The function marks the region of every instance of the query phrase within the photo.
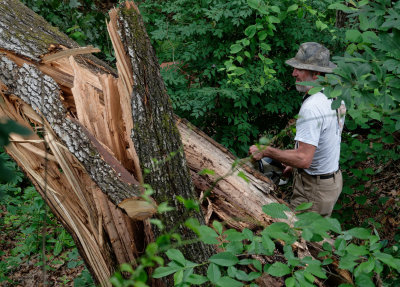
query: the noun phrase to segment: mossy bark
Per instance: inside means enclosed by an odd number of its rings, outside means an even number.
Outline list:
[[[0,0],[0,41],[1,45],[0,49],[11,51],[17,55],[22,56],[34,62],[40,62],[42,56],[52,51],[56,51],[62,48],[78,48],[80,46],[57,28],[50,25],[47,21],[37,14],[32,11],[19,1],[15,0]],[[85,55],[77,58],[82,65],[87,66],[91,69],[99,71],[106,71],[115,75],[116,72],[105,63],[91,55]]]

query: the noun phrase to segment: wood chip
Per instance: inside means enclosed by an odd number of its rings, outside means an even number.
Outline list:
[[[92,46],[86,46],[88,47],[83,47],[65,50],[52,54],[45,55],[42,59],[42,63],[47,63],[71,56],[86,54],[95,53],[100,52],[101,50]]]

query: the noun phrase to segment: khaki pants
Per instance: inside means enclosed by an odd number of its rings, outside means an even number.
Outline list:
[[[313,204],[310,210],[318,213],[324,216],[330,216],[334,206],[342,190],[343,183],[341,171],[335,173],[333,177],[326,179],[322,179],[318,176],[314,176],[308,175],[305,171],[301,172],[295,171],[293,186],[293,195],[291,199],[291,205],[295,207],[302,203],[308,202],[312,202]]]

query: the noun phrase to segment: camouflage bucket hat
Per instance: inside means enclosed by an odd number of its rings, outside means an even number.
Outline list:
[[[288,60],[285,63],[295,68],[315,71],[327,73],[331,73],[336,66],[334,63],[330,62],[330,53],[328,49],[322,45],[318,43],[314,42],[307,42],[300,45],[299,49],[295,57]]]

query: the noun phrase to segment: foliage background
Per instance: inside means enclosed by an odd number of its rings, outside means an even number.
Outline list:
[[[178,0],[159,3],[158,1],[146,1],[139,5],[146,21],[148,31],[160,61],[178,63],[172,68],[164,69],[163,75],[176,112],[207,132],[238,155],[242,157],[247,154],[248,146],[257,140],[263,134],[276,135],[298,111],[301,99],[293,88],[292,69],[284,64],[289,55],[295,55],[299,44],[306,41],[319,41],[335,52],[343,49],[340,39],[344,34],[335,28],[322,30],[314,24],[322,17],[327,18],[330,25],[334,24],[334,12],[325,8],[333,1],[306,1],[302,2],[290,1],[248,1],[244,0],[228,1],[198,1]]]
[[[385,226],[374,215],[373,209],[377,212],[385,208],[386,215],[396,218],[399,208],[399,201],[387,206],[390,197],[380,193],[379,187],[367,184],[377,177],[382,177],[389,167],[395,168],[399,161],[400,99],[400,30],[400,4],[387,0],[363,1],[305,0],[235,0],[231,1],[213,0],[190,1],[186,0],[171,0],[167,1],[147,0],[139,3],[152,42],[161,63],[174,63],[161,71],[177,114],[188,119],[240,157],[246,156],[249,145],[255,142],[262,136],[271,137],[280,133],[295,116],[300,106],[301,98],[294,88],[291,68],[284,64],[285,60],[295,55],[300,43],[308,41],[320,42],[330,49],[339,67],[333,75],[320,80],[316,87],[324,87],[328,95],[345,101],[349,111],[346,117],[346,128],[343,134],[341,165],[345,176],[343,194],[335,209],[334,217],[347,227],[359,225],[385,231]],[[102,50],[101,58],[111,63],[115,60],[105,28],[106,11],[118,1],[75,0],[65,1],[54,0],[42,1],[23,0],[23,2],[82,45],[95,45]],[[6,207],[8,217],[21,216],[16,207],[33,211],[32,220],[36,223],[43,205],[26,182],[17,174],[8,185],[2,185],[3,195],[2,205]],[[26,250],[12,260],[23,260],[38,251],[37,243],[26,229],[26,224],[16,219],[17,228],[21,228],[23,241],[32,245],[19,248]],[[293,131],[289,129],[275,144],[287,148],[292,146]],[[48,241],[49,250],[60,250],[56,245],[62,232],[55,227],[56,232]],[[335,27],[337,10],[344,11],[346,16],[343,28]],[[398,242],[399,230],[392,229],[386,244]],[[37,202],[38,206],[24,204],[29,200]],[[63,243],[62,251],[70,247],[68,243]],[[356,214],[354,206],[360,207]],[[11,222],[1,221],[6,225]]]

